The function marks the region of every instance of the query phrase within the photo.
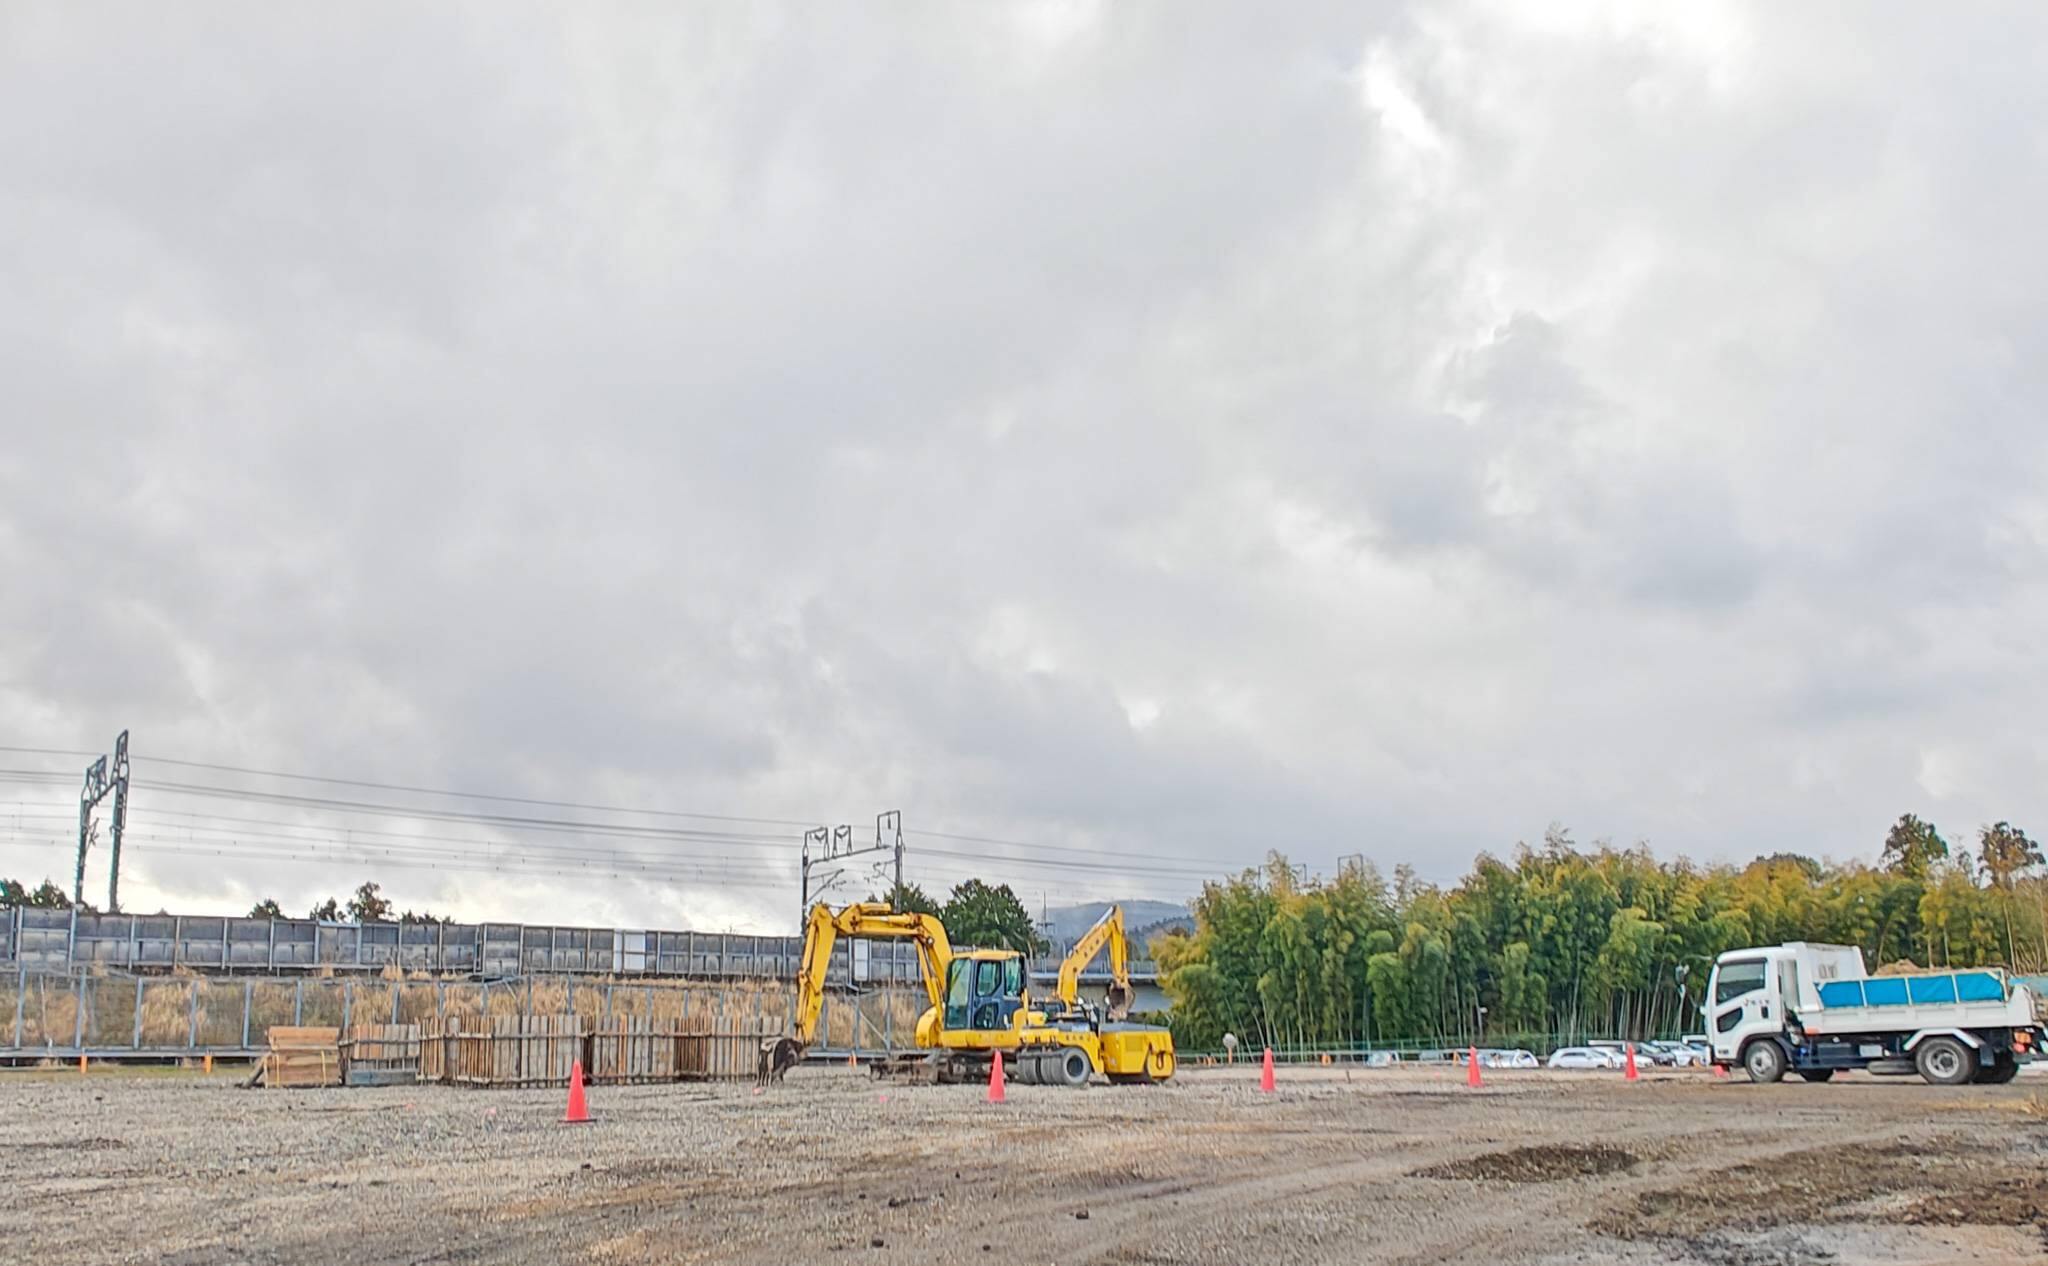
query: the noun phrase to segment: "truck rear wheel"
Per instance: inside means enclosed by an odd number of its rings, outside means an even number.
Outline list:
[[[1773,1041],[1766,1039],[1753,1042],[1743,1053],[1743,1064],[1751,1082],[1759,1084],[1768,1084],[1780,1081],[1785,1073],[1787,1063],[1783,1050]]]
[[[2013,1080],[2018,1074],[2019,1064],[2010,1052],[2004,1052],[1999,1054],[1995,1062],[1991,1066],[1978,1068],[1972,1080],[1980,1084],[2004,1084]]]
[[[1915,1054],[1916,1068],[1926,1083],[1940,1085],[1959,1085],[1969,1082],[1978,1070],[1973,1053],[1960,1041],[1952,1037],[1938,1036],[1922,1041]]]
[[[1057,1078],[1060,1082],[1071,1087],[1087,1086],[1093,1072],[1093,1065],[1086,1052],[1077,1047],[1067,1047],[1056,1059]]]

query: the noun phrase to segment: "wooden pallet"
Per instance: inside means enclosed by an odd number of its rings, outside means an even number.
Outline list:
[[[292,1026],[272,1026],[267,1033],[268,1050],[260,1063],[260,1078],[263,1085],[274,1088],[296,1088],[338,1086],[343,1082],[339,1029],[334,1027]]]

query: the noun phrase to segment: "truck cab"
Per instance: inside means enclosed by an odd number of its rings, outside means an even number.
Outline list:
[[[1841,1070],[1917,1073],[1932,1084],[2010,1081],[2020,1061],[2034,1057],[2042,1045],[2042,1009],[2028,990],[1995,967],[1870,977],[1857,947],[1796,942],[1727,952],[1718,956],[1701,1009],[1715,1065],[1743,1067],[1753,1082],[1775,1082],[1791,1071],[1808,1081],[1825,1081]]]
[[[1783,1036],[1798,1020],[1801,983],[1810,976],[1813,981],[1837,979],[1845,975],[1861,978],[1865,973],[1860,950],[1850,947],[1798,943],[1730,951],[1719,956],[1708,985],[1703,1011],[1714,1063],[1726,1066],[1745,1063],[1744,1055],[1757,1035]]]

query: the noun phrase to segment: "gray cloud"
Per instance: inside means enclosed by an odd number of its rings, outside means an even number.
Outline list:
[[[1440,877],[1551,822],[1709,859],[1774,848],[1865,854],[1906,808],[1953,828],[2038,817],[2031,630],[2046,613],[2042,357],[2043,25],[2032,16],[1812,10],[1329,6],[1272,15],[1058,2],[880,18],[775,8],[632,15],[354,7],[322,14],[233,5],[207,16],[24,5],[0,18],[0,587],[0,742],[92,747],[129,725],[141,752],[379,780],[810,822],[903,807],[909,826],[1095,851],[1051,854],[913,841],[913,871],[940,887],[975,867],[1049,897],[1186,892],[1156,855],[1221,870],[1280,847],[1317,866],[1357,850]],[[763,824],[764,846],[668,843],[677,864],[735,868],[761,887],[391,869],[385,880],[408,903],[546,917],[770,925],[793,903],[793,832]],[[229,906],[261,890],[306,903],[366,868],[156,853],[135,850],[137,899]],[[0,871],[69,871],[49,831],[0,838]]]

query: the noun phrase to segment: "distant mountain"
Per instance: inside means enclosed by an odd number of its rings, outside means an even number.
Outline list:
[[[1133,947],[1134,956],[1143,952],[1142,946],[1147,939],[1176,923],[1191,929],[1193,922],[1189,907],[1180,904],[1145,900],[1131,900],[1118,903],[1098,902],[1051,908],[1047,913],[1049,929],[1045,934],[1057,950],[1069,945],[1087,931],[1113,903],[1123,907],[1126,928],[1136,943]]]

